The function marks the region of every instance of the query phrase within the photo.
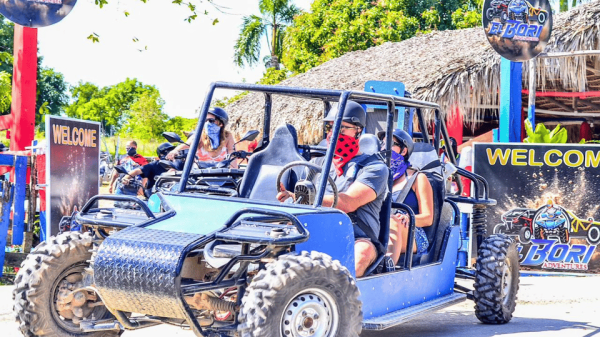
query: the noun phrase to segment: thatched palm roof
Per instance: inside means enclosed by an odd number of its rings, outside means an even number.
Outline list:
[[[414,98],[438,103],[446,114],[458,108],[467,122],[476,122],[485,110],[477,107],[483,105],[497,105],[500,85],[500,57],[490,46],[481,27],[451,31],[439,31],[395,43],[388,43],[362,51],[351,52],[282,82],[282,86],[290,86],[348,90],[363,90],[365,81],[371,80],[403,82]],[[599,49],[600,0],[554,16],[553,35],[545,50],[547,52]],[[564,59],[549,59],[538,61],[538,90],[559,91],[585,91],[600,90],[600,66],[595,58],[576,57]],[[305,101],[278,97],[273,100],[272,127],[289,121],[299,129],[299,138],[306,143],[317,142],[321,136],[322,105]],[[231,113],[231,125],[234,132],[240,134],[249,129],[259,127],[263,112],[263,97],[259,94],[251,94],[225,108]],[[557,99],[549,100],[538,98],[536,106],[546,109],[562,109]],[[523,87],[527,89],[527,63],[523,63]],[[582,106],[578,111],[594,108],[590,106]]]

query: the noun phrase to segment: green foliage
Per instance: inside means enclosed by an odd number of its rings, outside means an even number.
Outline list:
[[[458,9],[452,13],[452,21],[454,26],[458,29],[470,28],[475,27],[481,26],[482,20],[482,15],[480,9],[469,10],[467,5],[462,6],[464,7]]]
[[[128,112],[126,121],[121,129],[121,133],[130,135],[134,138],[141,139],[149,139],[161,137],[162,132],[166,131],[166,125],[165,121],[168,120],[168,116],[163,111],[164,101],[160,96],[159,92],[157,91],[146,91],[141,94],[136,102],[132,104],[129,112]]]
[[[119,131],[132,106],[143,94],[147,92],[151,94],[158,93],[158,89],[153,86],[143,84],[136,79],[129,79],[112,86],[100,88],[93,84],[88,82],[84,83],[81,82],[70,89],[73,102],[65,108],[66,115],[70,117],[84,119],[101,122],[105,129]]]
[[[535,130],[534,131],[531,122],[527,119],[525,122],[525,130],[528,136],[528,137],[523,140],[524,143],[567,143],[567,130],[564,128],[562,128],[559,123],[551,132],[541,123],[536,124]]]
[[[262,16],[253,15],[244,17],[240,32],[240,35],[234,47],[234,61],[237,66],[241,67],[245,65],[254,66],[259,60],[261,49],[261,45],[260,41],[263,36],[269,41],[270,56],[265,59],[265,63],[270,67],[279,68],[279,60],[281,60],[284,42],[283,38],[288,24],[293,23],[294,17],[302,12],[288,0],[259,0],[259,9]]]
[[[284,69],[282,70],[278,70],[274,68],[268,68],[263,75],[263,79],[262,77],[258,82],[258,84],[269,85],[275,85],[288,78],[290,74],[290,72]]]
[[[0,111],[9,111],[12,99],[11,94],[12,83],[10,74],[4,71],[0,71]]]
[[[212,105],[214,106],[223,108],[236,101],[242,98],[248,94],[250,93],[248,91],[244,91],[230,98],[226,97],[224,97],[221,99],[216,100]]]
[[[426,33],[432,30],[441,30],[472,27],[480,24],[481,16],[478,12],[482,4],[482,0],[381,0],[377,1],[367,0],[315,0],[311,6],[311,12],[302,14],[296,17],[293,25],[286,30],[284,49],[282,61],[286,68],[296,73],[302,73],[313,67],[351,51],[362,50],[388,42],[398,42],[412,37],[419,33]]]
[[[170,131],[175,132],[179,134],[183,137],[182,139],[184,139],[183,135],[182,131],[190,131],[195,129],[198,121],[197,118],[185,118],[177,116],[172,118],[167,121],[165,127],[166,131]]]

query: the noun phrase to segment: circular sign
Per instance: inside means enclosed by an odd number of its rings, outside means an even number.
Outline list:
[[[70,13],[77,0],[0,0],[0,13],[9,20],[15,23],[26,27],[37,28],[48,26],[59,22]]]
[[[552,12],[548,0],[534,0],[530,2],[526,0],[485,0],[482,13],[484,30],[487,38],[494,49],[504,58],[517,62],[527,61],[542,52],[550,38],[552,29]]]

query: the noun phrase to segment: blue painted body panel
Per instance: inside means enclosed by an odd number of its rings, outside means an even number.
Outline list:
[[[405,96],[405,86],[402,82],[382,81],[367,81],[364,87],[364,91],[368,92],[372,92],[403,97]],[[413,130],[412,123],[415,110],[413,109],[409,109],[409,113],[405,115],[406,108],[398,108],[398,114],[397,127],[405,130],[412,135]],[[372,108],[385,108],[385,106],[367,105],[367,108],[371,107]]]
[[[405,270],[373,276],[357,280],[357,284],[361,293],[360,299],[363,304],[362,310],[364,319],[372,318],[412,306],[450,294],[454,291],[454,282],[459,240],[459,226],[453,226],[448,240],[442,262],[430,265],[415,267],[410,270]]]
[[[5,197],[5,193],[9,193],[7,198],[8,202],[1,204],[2,210],[2,216],[0,220],[0,266],[4,265],[5,252],[4,248],[7,242],[6,241],[7,237],[10,218],[10,212],[13,199],[14,187],[11,186],[10,189],[5,190],[7,191],[2,190],[2,201]],[[2,268],[0,268],[0,276],[2,276]]]
[[[521,109],[522,103],[522,63],[516,62],[512,62],[506,58],[501,58],[501,78],[500,101],[499,132],[499,142],[521,142],[521,129],[522,113]]]
[[[40,211],[39,217],[40,221],[40,240],[41,242],[45,242],[46,240],[46,211]]]
[[[16,156],[15,165],[15,188],[14,203],[13,226],[12,245],[22,245],[24,236],[25,214],[26,185],[27,163],[27,156]]]
[[[4,154],[6,155],[0,155],[0,166],[13,166],[14,164],[14,156],[12,155],[8,155]]]
[[[338,260],[354,274],[354,240],[352,223],[349,217],[341,211],[325,207],[315,209],[311,206],[297,205],[293,204],[236,198],[211,196],[200,194],[187,194],[162,194],[163,198],[176,213],[174,216],[146,227],[153,229],[207,235],[222,229],[227,221],[236,211],[250,207],[281,211],[295,215],[309,232],[309,240],[296,246],[296,250],[319,251],[327,254]],[[159,200],[156,196],[149,201],[149,206],[152,211],[160,210]]]

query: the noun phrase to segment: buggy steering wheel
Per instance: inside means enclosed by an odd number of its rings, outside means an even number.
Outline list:
[[[310,179],[301,179],[294,185],[294,193],[296,196],[294,203],[303,204],[312,204],[316,193],[314,185]],[[276,185],[278,192],[281,192],[281,179],[286,171],[296,166],[304,166],[317,173],[321,173],[321,167],[313,163],[304,161],[296,161],[290,163],[283,167],[277,177]],[[333,202],[331,206],[333,208],[337,207],[338,199],[338,190],[332,178],[328,174],[328,182],[331,186],[333,191]]]

